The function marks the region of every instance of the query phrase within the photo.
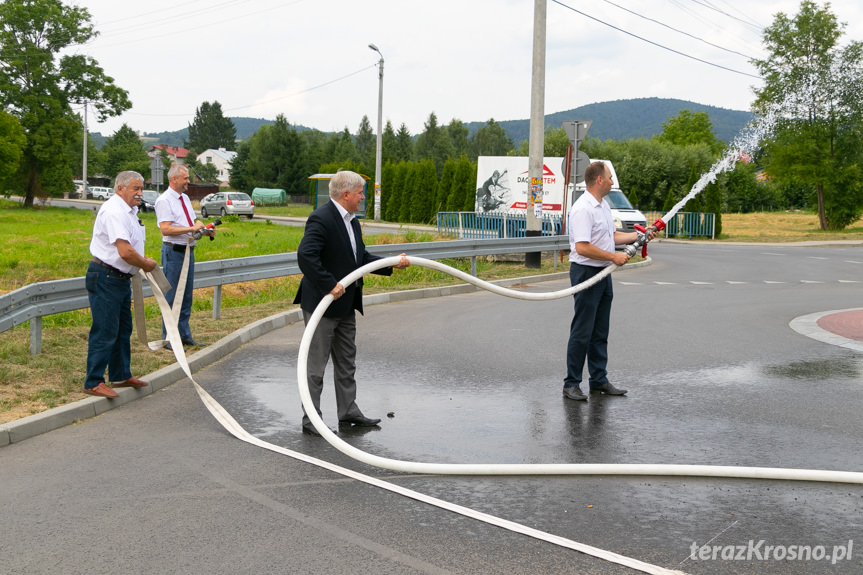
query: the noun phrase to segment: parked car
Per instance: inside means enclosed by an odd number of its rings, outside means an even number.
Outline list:
[[[95,186],[91,188],[92,193],[92,197],[95,199],[106,200],[114,195],[113,188],[107,187],[101,187]]]
[[[248,194],[239,192],[219,192],[208,196],[201,200],[200,209],[202,217],[206,218],[212,215],[219,215],[223,216],[231,214],[242,215],[246,215],[248,219],[252,219],[254,214],[254,203]]]
[[[70,197],[80,199],[92,199],[93,197],[91,188],[87,184],[86,186],[82,180],[72,180],[75,185],[75,190]]]
[[[139,211],[144,212],[154,212],[154,205],[160,194],[158,191],[152,190],[142,190],[142,200],[139,206]]]

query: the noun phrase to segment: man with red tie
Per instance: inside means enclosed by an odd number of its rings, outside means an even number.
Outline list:
[[[168,172],[169,188],[156,199],[154,207],[163,242],[161,253],[161,261],[164,274],[173,288],[165,294],[168,304],[173,305],[176,289],[182,270],[187,244],[190,252],[187,276],[179,318],[178,329],[184,346],[203,346],[192,337],[189,324],[193,295],[194,273],[194,248],[196,241],[191,235],[205,226],[203,222],[197,220],[190,200],[186,193],[190,179],[187,166],[173,163]],[[165,340],[166,333],[163,321],[162,336]]]

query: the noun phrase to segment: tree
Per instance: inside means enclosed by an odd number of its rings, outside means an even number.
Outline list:
[[[183,145],[194,153],[199,154],[208,149],[216,149],[223,148],[227,150],[233,150],[236,146],[236,129],[232,120],[223,116],[221,105],[217,100],[212,103],[205,101],[196,111],[195,118],[188,128],[188,138]]]
[[[430,160],[423,160],[417,165],[413,187],[411,191],[410,222],[415,223],[427,223],[432,222],[436,213],[435,205],[438,189],[438,182],[435,164]]]
[[[0,111],[0,173],[5,181],[6,176],[17,173],[26,143],[26,137],[23,129],[17,119],[13,116],[1,110]]]
[[[382,136],[382,165],[388,162],[393,161],[396,155],[397,143],[396,135],[392,124],[390,120],[387,120]]]
[[[492,118],[484,125],[479,127],[472,137],[472,141],[474,153],[474,158],[481,156],[504,156],[514,151],[514,145],[512,141],[506,134],[505,130]]]
[[[237,155],[232,162],[229,177],[230,186],[234,189],[242,192],[251,193],[252,189],[248,184],[248,179],[246,171],[246,165],[248,161],[250,150],[249,144],[244,142],[239,145],[237,151]]]
[[[19,120],[26,136],[19,171],[24,182],[25,206],[32,206],[34,197],[48,192],[58,194],[71,189],[72,172],[67,156],[56,153],[66,141],[75,137],[77,125],[70,104],[88,102],[100,122],[132,107],[127,92],[116,86],[94,59],[73,49],[92,40],[97,34],[90,21],[90,14],[86,8],[65,5],[59,0],[17,0],[0,2],[0,106]]]
[[[108,139],[103,149],[104,155],[104,171],[113,177],[121,171],[132,170],[147,176],[149,172],[149,158],[139,137],[129,126],[124,123],[113,136]]]
[[[413,140],[410,132],[406,125],[402,123],[396,135],[396,145],[392,159],[393,162],[409,161],[413,158],[414,150]]]
[[[375,166],[376,142],[376,136],[373,131],[367,115],[363,115],[355,140],[356,152],[361,163],[366,166]]]
[[[561,127],[556,128],[548,124],[545,129],[544,138],[544,157],[565,157],[567,147],[570,145],[570,141],[564,129]],[[522,156],[529,156],[529,140],[523,140],[520,144],[518,149],[515,155]]]
[[[766,173],[777,182],[805,184],[815,190],[815,197],[821,230],[839,230],[857,220],[863,212],[863,170],[860,159],[863,154],[863,103],[859,95],[863,92],[863,42],[853,41],[843,48],[838,43],[844,31],[827,4],[820,8],[809,0],[804,0],[797,15],[792,18],[778,12],[772,25],[764,29],[763,40],[768,56],[763,60],[751,60],[765,80],[763,88],[756,90],[755,111],[762,114],[775,113],[778,118],[773,136],[766,142]]]
[[[353,162],[359,161],[358,154],[351,135],[347,127],[341,132],[331,134],[327,141],[325,152],[325,157],[328,162],[335,162],[335,163],[348,161]]]
[[[209,183],[218,182],[219,169],[214,164],[210,163],[203,163],[197,160],[196,159],[192,167],[195,175],[203,182]]]
[[[693,114],[689,109],[680,110],[676,117],[668,119],[663,125],[663,131],[655,137],[661,142],[682,146],[697,144],[706,144],[716,155],[722,152],[723,144],[717,140],[709,116],[706,112],[698,112]]]
[[[415,153],[416,159],[420,160],[429,159],[433,161],[438,175],[442,173],[443,165],[447,158],[451,156],[453,149],[449,134],[445,127],[438,126],[436,114],[433,111],[424,125],[425,131],[418,136],[415,148]]]
[[[456,159],[451,158],[446,161],[438,188],[438,192],[434,207],[434,212],[443,211],[447,211],[448,199],[453,187],[454,175],[458,163]]]
[[[469,128],[462,122],[454,117],[446,127],[447,132],[452,146],[451,158],[458,158],[464,155],[468,157],[470,153]]]

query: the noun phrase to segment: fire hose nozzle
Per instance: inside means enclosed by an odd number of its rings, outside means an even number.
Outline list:
[[[638,240],[623,250],[632,257],[636,252],[639,246],[642,248],[641,258],[647,258],[647,245],[651,233],[661,231],[666,228],[666,224],[661,218],[657,220],[647,228],[640,225],[633,225],[634,229],[638,232]]]
[[[217,226],[222,224],[220,218],[216,218],[214,221],[208,224],[203,228],[193,233],[192,236],[196,241],[200,239],[207,231],[211,231]],[[208,233],[210,241],[214,240],[214,236]]]

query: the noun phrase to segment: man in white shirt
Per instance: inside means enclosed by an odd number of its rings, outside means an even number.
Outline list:
[[[601,161],[590,163],[585,172],[586,191],[573,204],[568,223],[570,246],[570,279],[573,286],[588,280],[613,263],[621,267],[631,258],[627,253],[615,251],[615,246],[632,243],[638,239],[638,232],[616,232],[609,204],[605,200],[613,185],[610,169]],[[613,293],[611,278],[609,274],[595,285],[574,294],[574,312],[567,349],[567,374],[564,380],[563,395],[569,399],[584,401],[588,399],[580,388],[585,359],[588,364],[590,392],[611,395],[625,395],[627,390],[617,388],[608,381],[606,368],[608,358],[607,349]]]
[[[194,247],[196,242],[192,236],[193,233],[205,227],[204,223],[197,219],[190,200],[186,193],[190,179],[187,166],[179,164],[173,164],[168,171],[169,187],[155,202],[154,207],[163,242],[161,253],[162,270],[173,288],[165,294],[168,304],[172,306],[181,273],[187,244],[190,250],[189,264],[179,317],[178,328],[183,346],[202,346],[192,336],[189,324],[193,297],[194,279]],[[162,336],[165,340],[166,333],[163,321]],[[165,346],[170,349],[170,344]]]
[[[88,341],[87,372],[83,392],[91,395],[115,399],[119,395],[104,383],[106,366],[112,387],[146,387],[148,383],[132,376],[130,368],[130,338],[133,328],[131,309],[131,278],[140,269],[151,271],[157,266],[156,261],[144,255],[145,229],[137,214],[142,195],[143,177],[136,172],[124,171],[115,178],[115,194],[102,205],[96,217],[90,247],[92,258],[86,273],[85,280],[92,317],[92,324]]]

